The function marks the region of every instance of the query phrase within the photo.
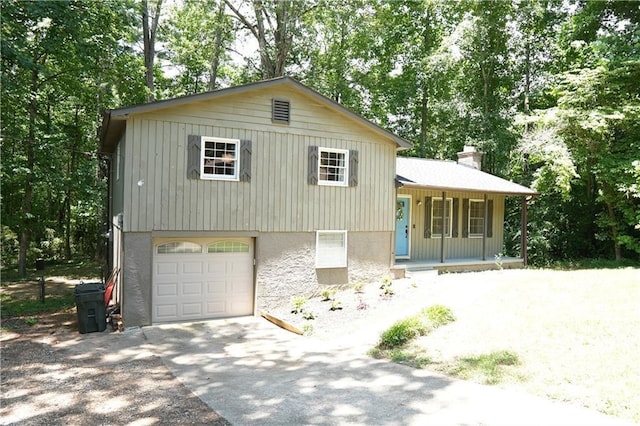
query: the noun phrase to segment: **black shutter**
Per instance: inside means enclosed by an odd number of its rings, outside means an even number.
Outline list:
[[[468,238],[469,236],[469,231],[468,227],[469,223],[469,199],[464,197],[463,202],[463,212],[462,233],[462,237],[464,238]]]
[[[431,223],[432,197],[425,197],[425,221],[424,238],[431,238]]]
[[[490,238],[492,237],[493,225],[493,200],[488,200],[487,203],[488,203],[487,208],[487,237]]]
[[[452,202],[452,210],[453,210],[451,215],[452,225],[452,235],[453,239],[458,237],[458,233],[459,211],[459,200],[458,198],[454,198]]]
[[[197,135],[188,135],[187,151],[187,179],[200,179],[201,146],[201,136]]]
[[[308,184],[313,185],[318,185],[318,146],[309,146],[308,151]]]
[[[251,140],[240,140],[240,159],[239,180],[243,182],[251,182],[251,164],[252,148],[252,144]]]
[[[349,181],[348,183],[350,187],[354,187],[358,185],[358,167],[359,159],[357,150],[349,150],[349,166],[348,173]]]

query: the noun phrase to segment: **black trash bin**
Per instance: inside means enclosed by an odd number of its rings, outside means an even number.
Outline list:
[[[101,332],[106,329],[106,308],[104,298],[105,288],[103,283],[83,283],[75,286],[75,298],[77,310],[79,333]]]

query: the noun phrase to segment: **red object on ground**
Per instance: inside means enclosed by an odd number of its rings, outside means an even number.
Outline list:
[[[105,292],[105,306],[108,306],[112,295],[113,289],[115,285],[115,278],[112,278],[108,281],[107,286]]]

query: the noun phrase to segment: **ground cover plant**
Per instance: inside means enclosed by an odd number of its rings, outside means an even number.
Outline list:
[[[62,324],[67,328],[75,328],[75,304],[74,287],[82,281],[91,282],[100,280],[100,265],[94,262],[58,262],[46,265],[45,271],[29,270],[26,278],[19,278],[16,270],[3,270],[2,281],[0,285],[0,312],[3,330],[18,330],[55,327]],[[45,299],[43,304],[40,298],[40,287],[38,279],[45,277]]]
[[[640,422],[640,343],[638,305],[640,298],[640,269],[627,267],[612,269],[564,270],[511,270],[441,275],[423,298],[448,307],[456,314],[457,320],[402,345],[389,349],[375,348],[371,353],[399,362],[486,384],[492,384],[584,406],[612,415]]]

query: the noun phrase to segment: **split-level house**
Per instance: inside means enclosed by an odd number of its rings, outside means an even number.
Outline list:
[[[118,280],[112,300],[120,305],[127,326],[256,314],[291,300],[295,296],[313,294],[321,286],[378,280],[394,269],[396,257],[433,256],[429,243],[436,240],[438,218],[431,219],[429,242],[418,241],[414,226],[423,229],[416,211],[418,200],[434,214],[438,211],[437,194],[429,186],[419,187],[396,174],[396,152],[412,147],[409,142],[368,121],[287,76],[255,83],[141,105],[105,111],[100,132],[100,151],[109,158],[110,266]],[[501,248],[503,197],[492,193],[489,198],[493,203],[493,233],[485,247],[489,254]],[[399,245],[397,225],[404,226],[397,207],[406,200],[412,207],[401,217],[411,222],[411,252],[397,253]],[[475,216],[480,195],[455,192],[455,205],[461,210],[469,200]],[[460,251],[451,255],[471,256],[470,252]],[[465,216],[459,209],[459,222]]]

